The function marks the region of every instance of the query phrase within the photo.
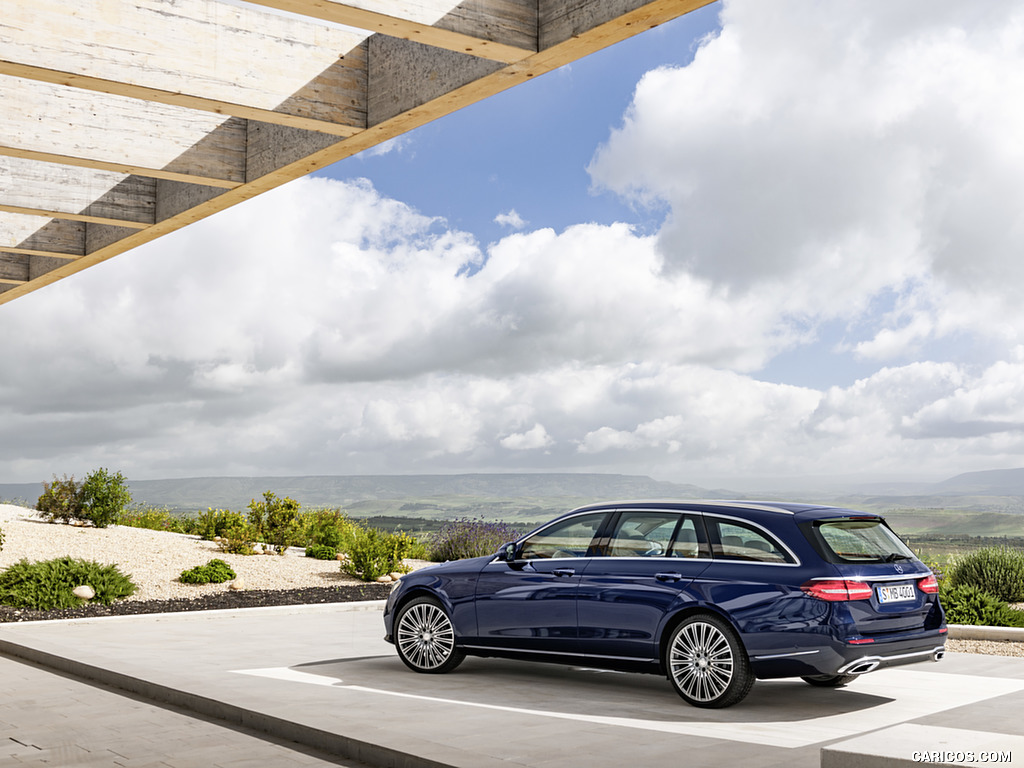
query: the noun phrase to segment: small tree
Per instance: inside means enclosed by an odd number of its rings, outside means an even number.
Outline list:
[[[82,512],[81,484],[77,483],[74,478],[64,475],[63,479],[58,479],[55,474],[51,483],[43,482],[43,493],[37,501],[36,508],[50,523],[59,521],[68,524],[74,519],[81,519]]]
[[[92,522],[98,528],[104,528],[116,522],[119,516],[132,501],[125,479],[119,471],[111,475],[105,468],[99,468],[86,477],[81,489],[81,517]]]
[[[260,540],[269,545],[279,554],[284,554],[288,547],[294,544],[298,529],[298,514],[300,507],[298,502],[289,498],[278,499],[272,492],[266,491],[262,503],[252,499],[249,505],[249,521]]]

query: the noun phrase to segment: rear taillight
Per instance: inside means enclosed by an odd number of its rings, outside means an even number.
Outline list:
[[[809,581],[802,585],[801,589],[807,594],[820,599],[834,602],[870,599],[872,595],[872,588],[869,584],[858,581],[836,579],[838,580],[815,580]]]
[[[939,590],[939,585],[937,579],[934,574],[930,574],[918,581],[918,586],[921,592],[928,594],[936,594]]]

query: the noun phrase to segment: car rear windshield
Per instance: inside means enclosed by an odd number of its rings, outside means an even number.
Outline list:
[[[831,556],[839,562],[891,562],[913,558],[914,554],[885,524],[881,519],[872,518],[868,519],[844,519],[820,521],[814,525],[820,542]]]

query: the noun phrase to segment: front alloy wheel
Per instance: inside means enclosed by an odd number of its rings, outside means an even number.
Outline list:
[[[739,703],[749,692],[754,680],[744,648],[733,630],[726,622],[712,615],[695,615],[684,620],[671,634],[666,650],[665,661],[669,679],[679,695],[693,706],[705,708],[723,708]]]
[[[396,621],[395,642],[399,657],[412,670],[423,673],[446,673],[456,668],[465,659],[465,653],[456,647],[454,628],[447,614],[438,602],[432,598],[422,597],[413,600],[401,609]]]

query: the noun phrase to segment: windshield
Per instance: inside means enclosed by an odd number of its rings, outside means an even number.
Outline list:
[[[844,519],[840,520],[821,521],[817,525],[818,531],[825,544],[840,561],[853,562],[890,562],[915,558],[913,552],[879,519]]]

